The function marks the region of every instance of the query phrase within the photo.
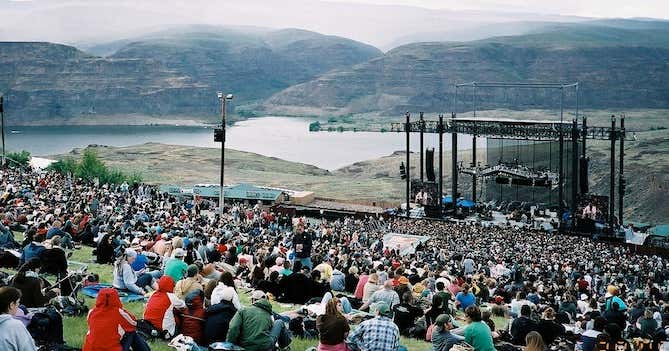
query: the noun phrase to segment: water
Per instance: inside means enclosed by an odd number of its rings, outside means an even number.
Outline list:
[[[389,155],[396,151],[405,149],[405,133],[337,132],[308,132],[308,124],[314,120],[309,119],[286,117],[261,117],[238,122],[227,130],[226,148],[235,149],[302,163],[310,164],[326,169],[332,170],[361,161],[373,159]],[[202,127],[166,126],[52,126],[48,127],[7,127],[6,144],[8,150],[26,150],[35,155],[52,155],[66,153],[75,148],[85,147],[91,144],[115,146],[127,146],[153,142],[190,146],[219,148],[221,144],[213,142],[213,129]],[[438,147],[438,136],[434,134],[425,134],[425,147]],[[471,149],[471,137],[459,137],[459,149]],[[419,151],[418,134],[412,134],[411,151]],[[450,135],[444,135],[444,150],[450,150]],[[485,140],[481,138],[477,143],[481,147],[485,147]]]

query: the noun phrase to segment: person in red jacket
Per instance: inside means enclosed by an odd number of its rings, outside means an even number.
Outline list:
[[[195,342],[199,345],[204,345],[204,336],[203,331],[205,326],[206,316],[204,308],[204,291],[197,289],[188,294],[185,298],[185,301],[187,308],[182,315],[182,333],[183,335],[192,337]]]
[[[124,349],[123,345],[132,344],[132,349],[136,351],[147,350],[143,346],[149,347],[136,333],[136,319],[131,313],[124,309],[118,294],[116,290],[112,288],[106,288],[100,290],[96,300],[96,305],[89,313],[87,319],[89,329],[86,335],[83,347],[83,351],[121,351]]]
[[[177,297],[173,292],[175,284],[174,280],[169,276],[162,276],[158,282],[158,289],[150,298],[147,303],[143,318],[159,331],[163,332],[166,338],[170,339],[175,336],[180,325],[179,318],[179,313],[183,311],[186,307],[185,302]]]

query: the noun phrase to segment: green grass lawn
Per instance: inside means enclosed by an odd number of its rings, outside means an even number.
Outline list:
[[[64,316],[64,333],[67,344],[74,347],[82,347],[85,335],[88,329],[86,320],[86,316],[74,317],[70,317]],[[112,265],[102,265],[90,262],[92,257],[92,248],[84,246],[79,250],[75,250],[70,260],[84,263],[88,265],[88,272],[93,273],[97,273],[100,277],[101,282],[106,283],[111,283],[112,277]],[[431,345],[424,341],[402,337],[401,344],[406,346],[411,351],[421,351],[430,350]],[[292,350],[297,351],[302,351],[313,346],[317,346],[318,340],[294,339],[291,345]],[[146,302],[132,302],[130,303],[125,303],[124,307],[140,319],[143,314]],[[298,305],[284,304],[273,302],[273,310],[279,313],[297,309]],[[163,341],[150,342],[151,350],[164,351],[173,350]],[[246,305],[250,305],[250,299],[248,294],[240,293],[241,304]],[[87,305],[92,308],[95,302],[93,298],[84,297]],[[72,265],[75,270],[78,266]]]

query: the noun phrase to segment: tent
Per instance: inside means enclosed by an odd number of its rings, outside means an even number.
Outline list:
[[[442,204],[449,204],[453,203],[453,201],[452,196],[448,195],[442,197]]]

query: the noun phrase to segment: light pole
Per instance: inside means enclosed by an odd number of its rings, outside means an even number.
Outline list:
[[[0,116],[2,127],[1,134],[2,132],[2,165],[3,167],[6,163],[5,142],[5,133],[4,112],[4,96],[0,95]]]
[[[220,185],[219,204],[221,216],[224,211],[224,171],[225,149],[225,143],[226,135],[225,137],[226,125],[226,101],[233,98],[233,94],[225,94],[222,92],[218,92],[217,95],[221,103],[221,112],[222,124],[220,130],[215,130],[215,141],[221,141],[221,156],[220,179]]]

